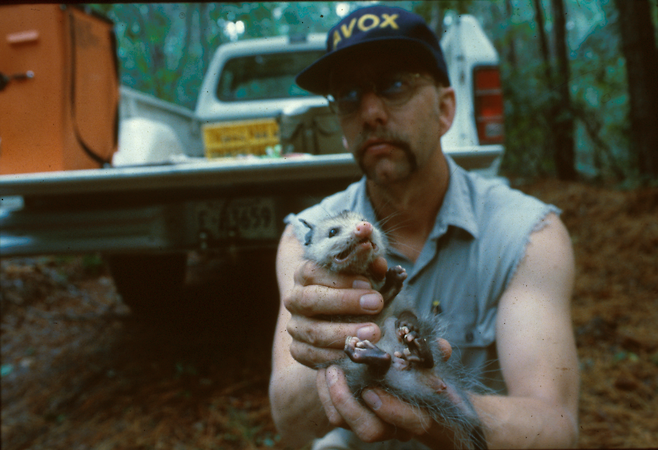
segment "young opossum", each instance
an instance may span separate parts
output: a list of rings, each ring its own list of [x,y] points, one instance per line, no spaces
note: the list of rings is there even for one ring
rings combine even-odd
[[[437,339],[444,334],[444,327],[437,316],[419,317],[402,297],[394,301],[408,275],[401,266],[389,268],[384,280],[375,279],[369,269],[373,260],[386,254],[386,238],[381,231],[357,214],[349,211],[344,212],[314,225],[299,219],[309,229],[305,237],[305,258],[338,273],[359,274],[367,277],[384,298],[384,308],[378,316],[341,316],[339,320],[353,323],[374,321],[382,330],[382,337],[376,344],[353,337],[347,337],[344,350],[348,357],[329,363],[340,366],[346,375],[350,389],[358,399],[366,387],[379,386],[407,403],[425,408],[436,419],[444,422],[455,431],[459,444],[478,449],[487,448],[482,430],[482,426],[465,390],[476,383],[470,381],[466,371],[449,361],[450,353],[448,346],[440,346]]]

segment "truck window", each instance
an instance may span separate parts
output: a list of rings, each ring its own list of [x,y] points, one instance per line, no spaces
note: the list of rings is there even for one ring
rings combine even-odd
[[[224,67],[218,84],[217,95],[220,100],[228,102],[299,97],[313,95],[297,86],[294,81],[295,76],[302,70],[324,54],[324,50],[300,51],[236,57],[227,61]]]

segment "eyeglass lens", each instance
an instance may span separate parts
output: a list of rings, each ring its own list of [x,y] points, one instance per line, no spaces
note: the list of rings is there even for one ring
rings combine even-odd
[[[368,91],[372,91],[384,101],[388,106],[397,106],[403,104],[410,99],[416,85],[416,81],[421,74],[401,73],[394,73],[383,76],[372,82],[336,90],[336,94],[328,96],[331,109],[336,113],[340,115],[348,115],[358,110],[363,94]]]

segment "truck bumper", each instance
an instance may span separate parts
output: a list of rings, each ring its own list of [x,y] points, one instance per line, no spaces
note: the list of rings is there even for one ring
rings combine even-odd
[[[285,160],[271,160],[208,162],[172,165],[0,176],[0,198],[13,197],[21,200],[9,207],[0,207],[0,255],[5,256],[40,254],[99,252],[176,252],[192,250],[214,250],[276,246],[283,227],[283,219],[289,212],[298,212],[316,203],[324,197],[340,190],[361,177],[360,171],[350,154],[335,154]],[[446,150],[462,167],[472,170],[494,170],[503,152],[502,146],[479,147]]]
[[[0,198],[14,197],[17,201],[0,208],[0,255],[7,256],[42,254],[97,252],[177,252],[191,250],[230,249],[275,246],[283,229],[283,218],[290,212],[297,212],[359,179],[360,173],[350,155],[332,155],[319,158],[266,161],[207,162],[165,166],[29,174],[0,177]]]
[[[0,211],[0,253],[4,256],[39,254],[129,251],[155,251],[175,248],[183,244],[178,232],[183,231],[180,223],[183,216],[180,206],[159,206],[104,210],[64,210],[60,211],[32,209]]]

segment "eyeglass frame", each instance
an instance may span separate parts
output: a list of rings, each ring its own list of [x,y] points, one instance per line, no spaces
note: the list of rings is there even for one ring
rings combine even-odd
[[[346,90],[348,94],[337,100],[331,93],[324,96],[328,99],[330,110],[340,117],[346,117],[355,113],[359,110],[363,96],[367,92],[371,92],[381,99],[387,107],[395,107],[402,106],[408,102],[413,96],[416,91],[421,85],[417,82],[422,76],[432,80],[432,84],[436,86],[440,84],[433,76],[427,73],[414,73],[401,71],[388,74],[389,78],[382,77],[376,81],[370,81],[356,85]],[[399,99],[391,99],[386,96],[385,91],[391,88],[392,84],[399,80],[400,77],[406,75],[413,77],[414,83],[410,83],[408,91],[404,93],[403,97]],[[350,94],[356,91],[357,99],[345,101],[354,103],[354,108],[346,112],[341,112],[338,103],[344,99]],[[377,81],[383,81],[390,84],[383,88],[377,86]],[[370,85],[369,89],[363,85]]]

